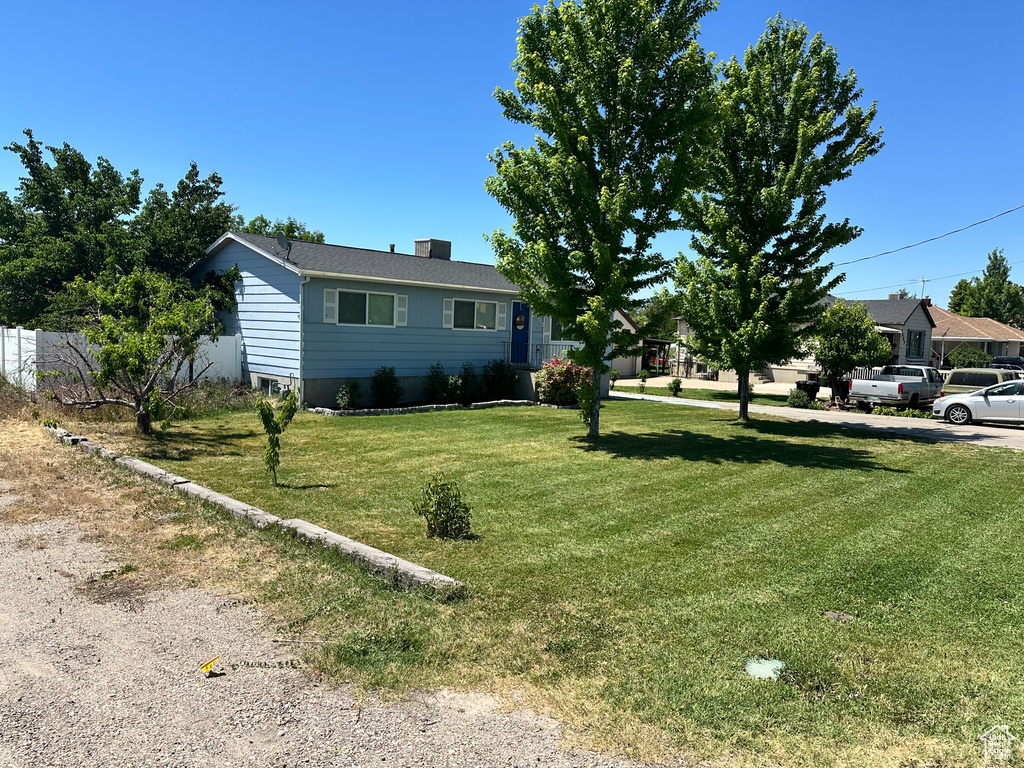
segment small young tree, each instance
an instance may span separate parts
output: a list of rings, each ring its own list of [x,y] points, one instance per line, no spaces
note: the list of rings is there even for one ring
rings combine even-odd
[[[273,483],[277,487],[277,478],[276,471],[280,463],[280,436],[294,418],[298,408],[298,399],[297,390],[292,389],[286,398],[280,416],[275,416],[273,407],[269,399],[262,392],[258,397],[256,403],[256,411],[267,437],[267,445],[264,455],[265,464],[272,473]]]
[[[840,377],[860,367],[871,367],[885,362],[892,356],[889,342],[875,328],[875,324],[863,303],[848,303],[838,299],[823,315],[817,325],[814,355],[816,362],[822,369],[826,381],[831,389],[831,401],[835,402],[838,396],[845,400],[840,391]]]
[[[137,430],[150,435],[154,417],[160,416],[180,393],[195,386],[208,365],[184,377],[187,366],[195,362],[204,336],[216,339],[220,329],[209,293],[205,291],[194,292],[186,283],[173,280],[166,275],[140,267],[129,274],[116,276],[106,275],[94,281],[78,278],[69,287],[69,295],[86,314],[82,329],[87,345],[69,340],[57,349],[52,358],[42,361],[49,370],[51,392],[58,402],[85,410],[111,405],[135,411]]]
[[[854,240],[861,232],[847,221],[827,224],[823,212],[828,186],[849,176],[853,167],[881,149],[881,132],[870,130],[876,107],[862,108],[855,73],[840,70],[836,52],[817,35],[808,40],[807,27],[775,17],[757,43],[746,51],[742,62],[734,58],[725,65],[717,88],[722,110],[716,143],[706,155],[711,179],[706,191],[682,201],[683,218],[696,234],[690,244],[698,257],[694,262],[680,256],[675,280],[681,292],[679,311],[691,331],[686,343],[691,354],[712,364],[737,371],[741,420],[748,419],[749,373],[788,360],[801,355],[822,310],[821,301],[844,276],[828,278],[832,265],[819,262],[830,250]]]

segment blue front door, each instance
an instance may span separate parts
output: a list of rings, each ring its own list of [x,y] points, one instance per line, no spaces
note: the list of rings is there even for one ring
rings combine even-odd
[[[511,341],[510,360],[513,364],[525,364],[529,361],[530,321],[530,311],[528,306],[524,303],[513,301],[512,306]]]

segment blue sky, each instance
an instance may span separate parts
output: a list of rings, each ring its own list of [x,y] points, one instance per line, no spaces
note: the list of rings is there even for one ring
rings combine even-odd
[[[215,169],[223,177],[226,196],[244,215],[293,216],[325,232],[328,242],[410,252],[417,237],[450,239],[459,260],[493,262],[482,233],[509,226],[508,216],[482,189],[491,168],[486,155],[506,139],[528,144],[532,135],[504,121],[492,96],[495,86],[511,87],[517,21],[532,5],[518,0],[362,3],[340,2],[217,2],[191,3],[41,2],[5,7],[6,53],[0,144],[20,139],[25,127],[46,144],[70,143],[92,160],[103,154],[123,173],[138,167],[148,189],[157,182],[173,186],[194,159],[204,174]],[[775,13],[804,22],[838,49],[841,65],[855,69],[867,100],[877,100],[887,146],[830,191],[828,214],[864,227],[862,238],[832,254],[834,262],[856,259],[929,238],[1024,204],[1024,92],[1019,55],[1024,29],[1024,3],[984,0],[969,4],[939,0],[723,0],[719,9],[704,19],[701,43],[722,57],[743,53]],[[879,298],[899,284],[918,291],[917,279],[980,273],[992,248],[1004,248],[1016,281],[1024,283],[1024,214],[1023,210],[923,247],[845,267],[848,279],[836,292],[854,298]],[[13,154],[0,152],[0,189],[14,190],[21,168]],[[928,283],[924,291],[942,306],[957,277]],[[657,241],[666,256],[687,248],[688,236],[675,232]]]

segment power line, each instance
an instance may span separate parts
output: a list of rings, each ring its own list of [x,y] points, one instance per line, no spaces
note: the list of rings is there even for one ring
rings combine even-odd
[[[1023,204],[998,214],[946,233],[895,249],[886,251],[870,256],[860,258],[835,264],[836,267],[843,266],[877,258],[883,256],[889,255],[942,239],[949,236],[991,221],[1024,208]]]
[[[843,292],[841,295],[847,295],[897,288],[904,287],[913,283],[930,283],[961,276],[977,274],[977,270],[970,270],[970,271],[959,273],[933,278],[926,278],[912,279],[899,284],[888,285],[874,288]],[[1012,266],[1018,264],[1024,263],[1024,259],[1013,262],[1008,262],[1006,266]]]

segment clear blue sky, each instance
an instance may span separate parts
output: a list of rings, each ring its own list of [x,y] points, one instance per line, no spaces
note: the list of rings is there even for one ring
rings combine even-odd
[[[20,139],[25,127],[46,144],[70,143],[92,160],[102,154],[124,173],[138,167],[148,189],[157,182],[173,186],[194,159],[204,174],[215,169],[223,177],[226,196],[245,216],[294,217],[325,232],[328,242],[384,249],[392,242],[407,253],[418,236],[450,239],[456,259],[492,263],[492,254],[480,234],[510,225],[506,213],[484,192],[483,181],[492,170],[486,154],[506,139],[528,144],[533,136],[505,122],[491,94],[496,86],[511,87],[517,20],[532,7],[524,0],[346,2],[40,2],[6,4],[4,16],[6,53],[0,144]],[[855,68],[867,100],[877,100],[887,146],[831,190],[828,212],[863,227],[863,237],[832,254],[835,262],[855,259],[922,240],[1024,204],[1024,88],[1019,57],[1024,29],[1024,3],[986,0],[967,4],[945,0],[727,0],[703,21],[702,44],[722,57],[743,53],[774,13],[802,21],[837,48],[842,66]],[[848,267],[847,280],[837,292],[856,298],[883,298],[890,286],[963,272],[980,273],[990,249],[1002,246],[1009,261],[1024,262],[1024,210],[935,243]],[[0,152],[0,189],[14,190],[21,168],[13,154]],[[686,248],[689,238],[676,232],[657,243],[666,256]],[[930,282],[925,291],[942,306],[955,279]],[[1013,279],[1024,283],[1023,263],[1013,268]]]

